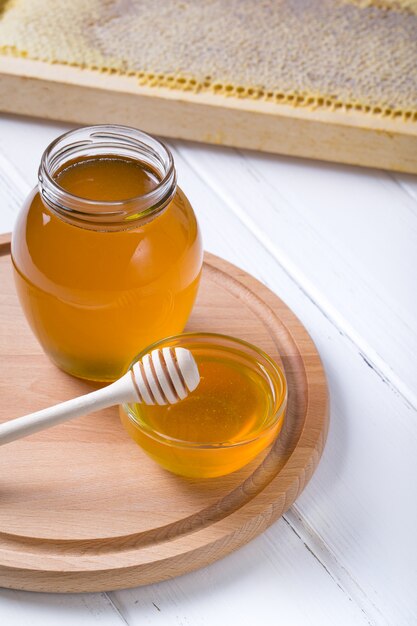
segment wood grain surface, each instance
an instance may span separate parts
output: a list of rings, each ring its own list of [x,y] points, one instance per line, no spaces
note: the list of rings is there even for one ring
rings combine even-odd
[[[248,274],[212,255],[206,255],[202,285],[196,306],[187,329],[229,333],[257,344],[283,365],[289,388],[289,404],[283,431],[271,449],[241,470],[223,478],[201,481],[178,478],[162,469],[147,457],[125,433],[118,419],[117,408],[108,409],[35,435],[4,447],[0,459],[0,584],[4,587],[41,591],[91,591],[129,587],[162,580],[203,566],[233,551],[263,531],[293,503],[311,476],[320,458],[328,428],[328,401],[326,380],[317,351],[303,326],[281,300]],[[87,391],[94,385],[68,376],[54,367],[44,355],[27,327],[14,292],[9,241],[4,237],[0,247],[0,344],[1,396],[0,417],[3,421]]]
[[[395,119],[354,111],[309,109],[255,100],[241,99],[204,93],[185,92],[163,88],[140,86],[135,78],[116,75],[107,75],[99,72],[68,66],[10,57],[0,57],[0,110],[45,118],[51,120],[63,120],[81,124],[104,123],[120,123],[138,127],[153,134],[303,157],[417,173],[417,123],[411,120]]]

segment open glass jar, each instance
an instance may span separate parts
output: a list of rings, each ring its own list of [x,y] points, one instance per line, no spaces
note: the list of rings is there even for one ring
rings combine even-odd
[[[12,256],[18,294],[28,321],[44,350],[58,366],[70,374],[91,380],[112,381],[123,374],[137,352],[161,337],[181,332],[186,324],[196,296],[202,267],[202,243],[193,209],[183,192],[177,187],[175,169],[171,153],[161,142],[136,129],[115,125],[99,125],[71,131],[61,136],[48,147],[41,160],[38,187],[31,192],[20,213],[12,236]]]

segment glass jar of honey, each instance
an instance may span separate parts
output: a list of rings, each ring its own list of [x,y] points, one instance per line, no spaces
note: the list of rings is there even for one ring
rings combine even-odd
[[[12,255],[17,291],[29,324],[49,357],[63,370],[81,378],[109,382],[123,374],[136,354],[147,345],[163,337],[181,332],[187,321],[197,294],[202,265],[202,243],[193,209],[183,192],[177,187],[175,169],[171,153],[160,141],[136,129],[114,125],[100,125],[70,131],[53,142],[43,154],[39,170],[39,184],[28,197],[19,215],[12,237]]]

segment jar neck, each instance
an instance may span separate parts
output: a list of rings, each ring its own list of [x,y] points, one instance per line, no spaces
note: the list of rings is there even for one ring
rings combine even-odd
[[[88,229],[102,231],[114,231],[130,229],[146,223],[161,213],[173,198],[176,190],[176,174],[172,154],[166,146],[154,138],[136,129],[118,125],[97,125],[73,130],[61,136],[49,145],[42,157],[38,175],[38,184],[41,197],[46,206],[60,218],[73,225]],[[142,195],[119,201],[98,201],[73,195],[57,183],[56,176],[65,166],[80,159],[108,156],[111,155],[120,158],[135,159],[154,172],[158,180],[154,189]]]

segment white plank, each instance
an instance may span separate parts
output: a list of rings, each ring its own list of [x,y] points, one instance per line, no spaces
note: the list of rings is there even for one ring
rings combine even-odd
[[[85,624],[100,624],[100,626],[126,626],[127,622],[113,602],[106,594],[76,594],[68,595],[32,593],[0,589],[0,621],[3,626],[58,626],[81,626]]]
[[[244,153],[228,149],[178,143],[181,153],[207,184],[211,186],[227,205],[252,232],[337,326],[352,339],[383,377],[387,379],[417,408],[417,293],[413,281],[413,270],[417,265],[417,202],[386,173],[332,165],[324,165],[258,153]]]
[[[0,151],[0,232],[7,232],[12,230],[17,213],[27,192],[29,191],[29,187],[14,167],[5,157]]]
[[[17,213],[27,194],[37,183],[37,174],[42,154],[48,144],[60,134],[69,130],[70,126],[63,124],[44,123],[40,121],[34,122],[27,119],[13,116],[1,115],[0,120],[0,232],[8,232],[12,230]]]
[[[417,176],[413,175],[403,174],[391,174],[392,178],[401,186],[410,197],[417,201]]]
[[[280,624],[287,626],[358,626],[368,624],[368,620],[362,612],[337,585],[309,551],[302,547],[299,538],[282,518],[275,526],[237,552],[203,569],[170,581],[136,589],[111,592],[131,626],[153,625],[228,626],[235,624],[242,626],[266,625],[273,626]]]
[[[0,114],[0,150],[14,166],[31,188],[37,183],[37,174],[42,154],[51,141],[52,141],[58,136],[74,127],[68,124],[48,122],[10,115]]]

